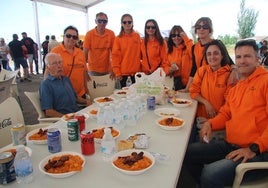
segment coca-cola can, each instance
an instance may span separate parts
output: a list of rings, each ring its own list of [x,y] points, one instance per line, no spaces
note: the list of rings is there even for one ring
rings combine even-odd
[[[90,155],[95,153],[94,136],[92,132],[90,132],[83,130],[80,135],[81,145],[81,151],[83,155]]]
[[[78,120],[79,126],[79,131],[81,134],[81,131],[85,130],[85,116],[82,114],[75,114],[74,118]]]

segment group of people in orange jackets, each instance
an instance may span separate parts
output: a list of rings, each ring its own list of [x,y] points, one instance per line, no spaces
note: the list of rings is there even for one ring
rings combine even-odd
[[[190,92],[190,96],[199,102],[196,117],[202,117],[207,120],[199,132],[201,137],[201,142],[194,140],[189,143],[184,163],[190,171],[198,184],[202,187],[220,187],[231,184],[234,178],[235,167],[241,162],[258,161],[268,161],[268,117],[267,113],[268,85],[268,72],[259,66],[258,51],[255,41],[248,40],[236,43],[235,54],[236,64],[232,61],[223,42],[212,38],[213,31],[212,22],[209,17],[202,17],[195,22],[194,30],[198,40],[194,45],[192,39],[188,38],[182,27],[176,24],[172,27],[167,41],[162,37],[156,20],[150,19],[145,22],[143,39],[133,28],[134,24],[133,17],[129,14],[123,14],[120,21],[121,25],[120,33],[116,36],[112,30],[106,28],[108,17],[105,13],[99,12],[95,19],[96,27],[86,33],[82,50],[75,47],[78,36],[78,30],[71,25],[64,30],[64,40],[62,45],[54,48],[52,52],[61,54],[65,76],[69,77],[78,97],[84,98],[90,92],[85,85],[92,75],[98,76],[109,74],[111,78],[120,81],[122,87],[126,86],[126,79],[130,76],[133,84],[135,80],[134,73],[141,72],[152,74],[157,68],[162,67],[166,74],[174,78],[174,89],[183,92]],[[226,129],[226,140],[214,141],[209,140],[211,130]],[[225,148],[223,152],[220,148]]]

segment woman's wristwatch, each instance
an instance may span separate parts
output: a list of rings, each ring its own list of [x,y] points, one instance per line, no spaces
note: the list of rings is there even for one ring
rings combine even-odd
[[[259,155],[260,154],[259,145],[255,143],[254,143],[249,146],[249,147],[252,152],[256,153],[256,155]]]

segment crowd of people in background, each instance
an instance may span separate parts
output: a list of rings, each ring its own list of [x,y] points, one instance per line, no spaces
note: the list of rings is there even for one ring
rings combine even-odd
[[[134,29],[134,20],[131,14],[123,14],[120,21],[121,29],[119,34],[115,35],[113,31],[107,28],[108,20],[108,15],[100,11],[95,18],[96,26],[87,32],[83,41],[79,39],[79,33],[77,28],[71,25],[66,27],[63,32],[63,40],[60,44],[54,36],[47,35],[42,45],[43,57],[43,68],[44,80],[41,84],[40,91],[41,105],[47,116],[60,117],[64,114],[78,110],[80,106],[84,107],[90,105],[88,98],[90,94],[87,84],[91,76],[100,76],[109,74],[111,79],[116,79],[122,87],[126,87],[126,81],[129,76],[135,84],[135,73],[144,72],[147,76],[159,68],[163,69],[167,76],[172,77],[174,82],[173,90],[183,92],[190,92],[190,96],[199,102],[195,120],[184,163],[198,184],[202,187],[221,187],[232,184],[235,168],[240,162],[253,161],[268,161],[267,125],[268,121],[267,106],[268,73],[261,65],[268,65],[268,47],[265,39],[259,48],[255,40],[240,40],[235,47],[235,57],[236,63],[234,63],[222,41],[213,39],[213,29],[212,20],[208,17],[200,17],[193,26],[198,41],[191,40],[180,25],[173,25],[166,40],[162,35],[157,21],[153,19],[146,20],[144,27],[144,37],[140,36]],[[39,75],[38,58],[38,46],[24,31],[20,42],[17,34],[13,34],[13,41],[6,45],[4,39],[0,39],[0,52],[3,69],[10,69],[7,53],[10,54],[15,64],[15,70],[23,68],[23,78],[20,71],[18,75],[21,81],[30,81],[30,75],[35,73]],[[213,144],[209,139],[212,130],[226,129],[227,133],[226,140]],[[245,126],[249,127],[248,131],[235,131],[236,126],[240,127]],[[197,118],[205,119],[202,127],[197,127]],[[250,96],[258,97],[258,102],[250,98]],[[220,147],[225,148],[224,152],[218,152]],[[245,109],[249,109],[249,114],[246,113]],[[196,137],[200,134],[201,141]],[[240,109],[240,105],[247,108]],[[243,120],[243,125],[238,121]],[[254,92],[252,96],[249,92]]]

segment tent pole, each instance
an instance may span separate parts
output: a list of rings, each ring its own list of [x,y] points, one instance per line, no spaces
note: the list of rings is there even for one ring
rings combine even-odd
[[[42,70],[43,61],[42,63],[41,52],[42,47],[40,41],[39,23],[38,15],[37,2],[36,0],[33,0],[33,4],[32,2],[34,14],[35,26],[36,44],[37,43],[39,51],[38,49],[38,57],[39,71],[41,67]]]
[[[85,18],[86,22],[86,32],[89,31],[89,8],[87,8],[85,16],[86,16],[86,20]]]

